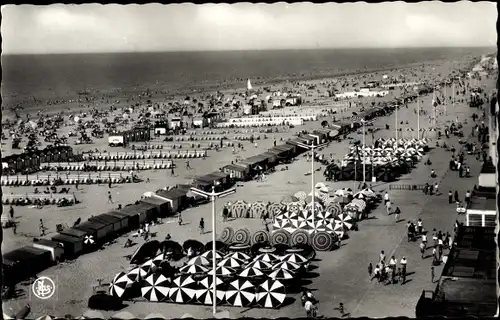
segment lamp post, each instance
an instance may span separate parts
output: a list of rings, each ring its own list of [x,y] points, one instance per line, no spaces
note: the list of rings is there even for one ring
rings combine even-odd
[[[232,188],[218,193],[215,192],[215,186],[220,183],[215,183],[212,187],[212,191],[208,192],[192,187],[190,190],[194,193],[201,196],[206,198],[210,198],[212,203],[212,261],[213,289],[213,315],[216,315],[217,311],[216,305],[217,301],[216,274],[216,213],[215,202],[217,198],[221,198],[236,192],[236,188]]]
[[[329,143],[317,144],[319,145],[314,145],[314,141],[312,145],[308,145],[297,142],[297,145],[306,149],[310,149],[311,151],[311,185],[312,203],[311,201],[312,208],[313,228],[313,233],[316,229],[315,220],[315,194],[314,189],[315,185],[314,174],[314,149],[317,148],[322,147],[327,145]]]

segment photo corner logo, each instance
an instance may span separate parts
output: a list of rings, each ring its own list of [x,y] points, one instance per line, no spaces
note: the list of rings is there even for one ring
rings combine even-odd
[[[55,291],[55,284],[54,282],[51,278],[44,276],[38,278],[33,282],[32,287],[32,291],[35,297],[44,300],[51,298],[54,295]]]

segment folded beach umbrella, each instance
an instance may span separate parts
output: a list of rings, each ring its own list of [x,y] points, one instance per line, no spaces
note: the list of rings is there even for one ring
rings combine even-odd
[[[174,279],[171,284],[170,289],[168,293],[168,297],[172,302],[181,303],[187,303],[193,300],[195,297],[198,286],[191,276],[181,275]]]
[[[273,264],[278,261],[280,260],[279,257],[271,253],[263,253],[254,258],[254,261],[261,260]]]
[[[213,252],[214,251],[210,250],[202,254],[201,257],[203,257],[207,259],[208,260],[212,260]],[[219,251],[216,251],[216,256],[215,254],[216,260],[219,260],[223,258],[223,254]]]
[[[243,279],[237,279],[230,283],[226,291],[225,295],[225,299],[227,303],[233,306],[242,307],[248,307],[255,303],[256,296],[255,293],[255,286],[247,280]]]
[[[294,262],[288,261],[283,261],[276,264],[272,267],[274,269],[272,270],[284,269],[295,272],[301,269],[301,266],[298,264]]]
[[[272,268],[272,264],[268,262],[261,260],[256,260],[252,262],[245,268],[251,268],[253,267],[262,270],[267,270]]]
[[[203,304],[210,305],[213,303],[213,286],[214,288],[213,276],[207,276],[200,281],[198,289],[196,290],[195,297],[197,301]],[[224,281],[216,276],[216,282],[215,280],[217,292],[216,294],[217,296],[216,300],[217,304],[221,304],[224,300],[225,296],[224,285]]]
[[[251,259],[252,258],[248,255],[244,253],[240,252],[236,252],[232,253],[228,256],[225,257],[229,257],[244,261],[247,261]]]
[[[122,272],[120,272],[115,276],[113,280],[110,284],[109,292],[110,294],[120,298],[123,296],[126,290],[133,282],[127,275],[126,273]]]
[[[259,269],[255,267],[248,267],[242,271],[238,276],[242,278],[251,278],[264,276],[264,273]]]
[[[197,256],[188,261],[187,265],[198,265],[207,266],[211,265],[211,261],[210,261],[206,258],[201,256]]]
[[[209,271],[209,268],[205,266],[201,265],[194,264],[192,265],[187,265],[179,269],[179,272],[183,274],[200,274],[205,273]]]
[[[259,306],[266,308],[277,308],[282,305],[286,298],[286,294],[285,287],[280,281],[276,280],[266,280],[256,287],[256,301]]]
[[[235,269],[241,268],[245,263],[245,261],[237,259],[232,257],[228,257],[219,262],[218,265],[220,267],[229,267]]]

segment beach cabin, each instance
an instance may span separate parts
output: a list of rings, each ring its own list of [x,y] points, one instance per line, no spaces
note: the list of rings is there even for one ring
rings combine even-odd
[[[51,265],[50,252],[43,250],[36,250],[34,247],[33,250],[27,250],[24,248],[20,248],[3,254],[3,277],[5,286],[15,284],[28,278],[34,276],[39,272],[45,269]]]
[[[169,214],[175,214],[182,210],[187,203],[187,191],[178,188],[174,188],[169,190],[161,190],[156,193],[155,196],[162,200],[169,202]]]
[[[57,263],[63,260],[64,259],[64,255],[65,253],[63,245],[57,242],[45,239],[41,239],[35,238],[32,247],[50,252],[52,262]]]
[[[108,215],[115,217],[119,219],[122,227],[122,232],[126,232],[130,230],[129,225],[129,216],[122,214],[116,211],[112,211],[105,213]]]
[[[154,134],[157,135],[166,135],[168,132],[169,127],[168,126],[168,121],[163,120],[161,121],[156,121],[154,125]]]
[[[318,140],[320,144],[328,141],[333,137],[329,137],[332,132],[332,130],[331,129],[321,128],[322,129],[318,129],[311,131],[313,132],[309,134],[312,136],[317,137]]]
[[[228,173],[220,172],[212,172],[212,173],[202,176],[195,178],[194,184],[196,188],[209,192],[213,191],[211,190],[214,186],[216,191],[223,191],[229,186],[230,176]]]
[[[111,147],[124,147],[128,145],[129,141],[129,137],[127,133],[125,132],[114,132],[109,134],[108,141],[108,145]]]
[[[147,127],[135,127],[128,132],[130,142],[143,142],[151,140],[151,130]]]
[[[278,164],[278,157],[273,153],[268,151],[261,154],[260,155],[266,159],[266,163],[267,167],[273,167]]]
[[[145,214],[146,218],[146,222],[150,222],[156,220],[158,216],[158,208],[156,205],[148,203],[137,201],[136,202],[137,210],[139,210],[141,214]]]
[[[42,249],[31,246],[23,246],[20,250],[24,251],[32,255],[31,260],[32,265],[30,266],[32,271],[35,276],[37,273],[46,269],[55,264],[53,260],[52,261],[51,252],[48,250]]]
[[[142,198],[140,202],[146,203],[149,204],[154,205],[156,209],[156,216],[159,217],[165,217],[170,215],[171,214],[170,205],[169,201],[152,196],[150,197],[146,197]]]
[[[222,168],[223,172],[229,174],[230,178],[231,179],[235,181],[248,181],[250,178],[249,172],[250,172],[248,165],[246,165],[242,163],[239,163],[235,164],[231,164],[227,165]]]
[[[171,119],[170,123],[170,127],[175,130],[175,129],[179,128],[180,130],[183,126],[182,118],[178,117],[175,117]]]
[[[258,172],[259,172],[266,169],[267,158],[263,157],[259,155],[254,156],[250,157],[238,162],[238,164],[244,164],[248,166],[249,167],[250,175],[253,176]]]
[[[281,146],[276,146],[268,150],[268,152],[273,154],[277,156],[277,161],[281,161],[286,162],[295,156],[292,153],[290,148],[293,146],[287,145],[279,145]]]
[[[210,123],[209,119],[204,117],[194,117],[192,121],[192,127],[195,128],[204,128],[209,127]]]
[[[108,237],[113,235],[113,226],[111,223],[107,223],[95,221],[86,221],[73,228],[86,232],[88,236],[92,236],[93,241],[98,244],[104,243]]]
[[[66,228],[59,232],[59,234],[72,237],[80,240],[82,244],[82,246],[86,246],[84,243],[86,235],[87,236],[88,235],[87,232],[78,229],[72,228]],[[92,250],[94,249],[93,245],[90,249]],[[87,249],[86,247],[82,249]]]
[[[71,259],[76,257],[83,252],[83,239],[77,238],[69,235],[63,234],[57,234],[51,238],[51,240],[62,245],[64,250],[64,257],[67,259]]]
[[[141,225],[147,222],[148,220],[148,216],[147,212],[141,205],[137,204],[133,203],[135,204],[126,205],[122,210],[121,208],[120,212],[124,212],[128,214],[132,217],[134,217],[133,220],[133,229],[137,229],[141,227]],[[129,227],[132,220],[130,218],[129,223]],[[137,222],[137,227],[136,225]]]
[[[121,223],[121,219],[111,216],[104,214],[99,214],[101,215],[94,216],[88,219],[88,221],[93,222],[100,222],[107,225],[111,225],[113,227],[113,231],[112,235],[113,237],[118,235],[122,233],[123,229]]]
[[[126,205],[126,206],[119,210],[115,210],[114,213],[115,214],[121,215],[128,218],[128,226],[130,230],[135,230],[140,228],[141,224],[142,223],[138,212],[134,209],[136,205],[132,204],[129,204],[131,205]]]

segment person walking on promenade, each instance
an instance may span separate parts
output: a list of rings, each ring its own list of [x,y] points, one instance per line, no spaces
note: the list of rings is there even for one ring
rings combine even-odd
[[[191,169],[190,162],[188,161],[186,161],[186,169],[189,170]]]
[[[468,190],[467,189],[465,196],[465,202],[467,206],[470,206],[471,200],[471,192]]]
[[[229,210],[226,204],[223,208],[222,214],[223,216],[223,222],[227,222],[229,213]]]
[[[435,228],[434,227],[432,234],[433,243],[433,247],[436,247],[438,238],[437,237],[437,232]]]
[[[399,222],[400,220],[400,216],[401,212],[399,208],[400,207],[396,207],[394,214],[395,212],[395,223]]]
[[[112,185],[111,178],[108,183],[108,188],[111,189],[112,187]]]
[[[39,228],[40,232],[40,236],[45,236],[46,227],[45,229],[45,227],[42,219],[40,219]]]
[[[384,264],[385,264],[386,257],[385,254],[384,250],[382,250],[379,256],[379,263]]]
[[[384,204],[388,204],[386,203],[389,202],[390,198],[389,200],[389,195],[387,191],[386,191],[384,195]]]
[[[428,248],[427,247],[427,237],[426,233],[422,233],[421,239],[423,244],[424,244],[424,249]]]
[[[448,192],[448,198],[449,204],[452,204],[453,202],[453,194],[451,190]]]
[[[174,177],[175,174],[174,165],[172,162],[171,171],[171,177]]]
[[[422,235],[423,231],[423,223],[420,217],[417,221],[417,230],[419,235]]]
[[[387,201],[386,204],[387,214],[390,215],[391,213],[391,208],[392,204],[391,206],[391,201]]]
[[[200,234],[204,234],[205,230],[204,231],[205,227],[205,223],[203,218],[202,217],[199,223]]]
[[[12,205],[10,205],[9,212],[9,213],[11,220],[14,219],[14,209]]]
[[[419,246],[420,246],[421,258],[424,259],[425,249],[425,245],[422,241]]]
[[[178,225],[181,226],[183,222],[182,214],[179,212],[178,217]]]
[[[108,191],[108,203],[109,203],[113,204],[112,195],[110,191]]]
[[[443,253],[443,249],[444,243],[442,239],[438,239],[438,249],[439,257],[441,257]]]
[[[405,256],[404,255],[400,261],[400,263],[403,273],[406,273],[407,265],[407,260]]]
[[[438,195],[439,186],[440,185],[436,182],[435,181],[434,188],[435,195]]]
[[[455,191],[454,194],[454,198],[455,202],[460,202],[459,198],[458,191]]]
[[[368,266],[368,274],[370,278],[372,276],[373,268],[371,261]]]

